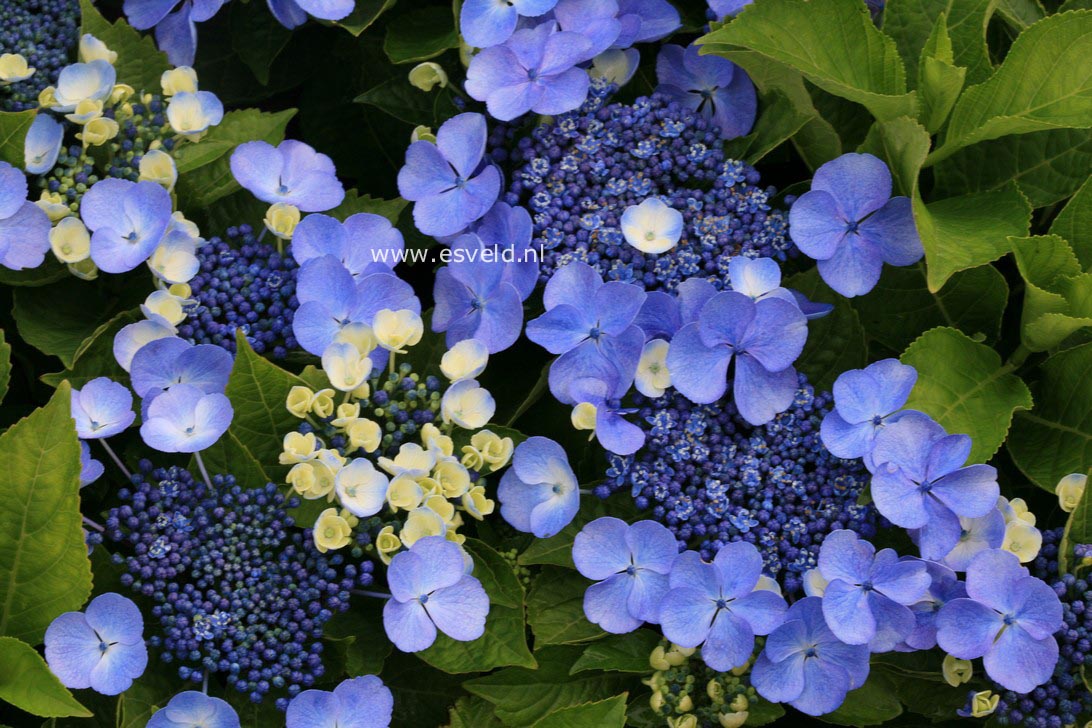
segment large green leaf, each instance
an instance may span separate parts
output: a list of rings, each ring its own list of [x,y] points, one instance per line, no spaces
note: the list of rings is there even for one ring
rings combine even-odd
[[[229,430],[218,441],[201,452],[202,461],[211,477],[219,474],[232,475],[239,486],[249,489],[262,488],[270,482],[270,477],[254,456],[238,439],[237,435]],[[200,470],[194,456],[188,467],[191,473],[198,474]]]
[[[256,2],[234,3],[230,6],[231,18],[231,44],[234,51],[253,73],[262,86],[269,86],[271,66],[287,45],[292,36],[292,32],[280,24],[264,4]]]
[[[11,377],[11,353],[12,349],[11,344],[6,341],[4,332],[0,329],[0,401],[1,403],[8,390]]]
[[[733,140],[726,146],[726,152],[732,159],[743,159],[752,164],[756,163],[777,147],[794,136],[801,128],[816,117],[800,109],[793,100],[781,90],[775,89],[761,96],[762,110],[752,130],[748,135]]]
[[[355,36],[359,36],[368,28],[385,12],[395,5],[396,0],[357,0],[353,11],[350,15],[336,23],[350,32]]]
[[[1073,195],[1086,180],[1092,165],[1092,131],[1078,129],[1043,131],[991,140],[963,149],[934,167],[935,177],[934,195],[941,197],[1000,189],[1013,180],[1035,208],[1049,205]]]
[[[929,163],[935,163],[972,144],[1009,135],[1052,129],[1092,127],[1092,67],[1086,61],[1092,54],[1092,12],[1078,11],[1051,16],[1035,24],[1017,38],[1002,64],[988,80],[965,91],[953,110],[943,145],[930,156]]]
[[[816,85],[830,93],[864,105],[878,118],[886,119],[915,114],[914,94],[907,94],[905,69],[894,42],[875,27],[864,3],[844,0],[756,0],[731,22],[699,39],[704,52],[719,52],[735,46],[750,49],[797,70]]]
[[[504,725],[499,721],[494,713],[493,706],[487,701],[476,696],[465,696],[458,699],[451,708],[448,722],[449,728],[500,728]]]
[[[0,637],[0,699],[36,716],[49,718],[64,717],[91,717],[92,713],[78,702],[51,671],[37,651],[26,643],[11,637]]]
[[[442,122],[458,113],[453,101],[455,97],[449,88],[435,88],[427,93],[411,85],[405,76],[399,75],[382,82],[355,98],[354,102],[374,106],[395,118],[412,125],[425,125],[436,129]]]
[[[959,95],[965,82],[967,71],[965,67],[956,64],[947,25],[947,14],[941,13],[937,18],[930,36],[921,52],[921,60],[918,70],[918,82],[920,98],[920,109],[919,118],[926,129],[932,133],[941,128]]]
[[[234,417],[229,430],[269,473],[281,475],[284,469],[277,464],[284,435],[296,429],[301,421],[286,409],[286,399],[292,386],[305,386],[302,380],[256,354],[240,330],[236,333],[237,354],[226,391],[234,409]]]
[[[61,381],[68,380],[73,387],[80,388],[92,379],[105,376],[115,380],[127,381],[128,374],[118,363],[113,352],[113,345],[116,334],[123,328],[144,318],[138,308],[120,313],[94,331],[79,347],[74,353],[71,366],[62,371],[44,374],[40,377],[41,381],[55,388]]]
[[[1026,236],[1030,226],[1031,206],[1013,183],[1000,189],[941,200],[927,205],[917,198],[913,200],[914,217],[926,254],[928,287],[933,291],[939,291],[954,273],[989,263],[1005,255],[1009,249],[1008,238]]]
[[[626,702],[628,694],[624,693],[611,698],[562,708],[545,716],[534,723],[532,728],[622,728],[626,723]]]
[[[435,57],[447,50],[459,47],[459,35],[455,23],[450,15],[433,6],[428,6],[415,9],[392,20],[387,26],[383,49],[392,63],[401,64],[421,62]]]
[[[986,27],[997,0],[890,0],[884,7],[883,32],[893,38],[907,66],[907,72],[911,78],[917,78],[919,57],[939,15],[944,12],[953,54],[953,65],[967,68],[967,78],[970,83],[977,83],[989,77],[992,70],[986,42]]]
[[[582,652],[579,647],[554,646],[540,649],[535,655],[540,667],[536,671],[523,668],[507,668],[467,682],[463,685],[467,691],[492,703],[499,718],[509,726],[530,726],[543,717],[561,708],[581,704],[614,696],[631,685],[632,677],[616,673],[583,672],[570,676],[570,668]]]
[[[1092,324],[1092,276],[1081,274],[1080,264],[1068,243],[1057,235],[1010,239],[1019,271],[1025,282],[1025,291],[1021,321],[1021,332],[1024,345],[1031,351],[1044,351],[1055,347],[1076,331]]]
[[[1016,414],[1007,448],[1018,466],[1033,482],[1052,493],[1059,478],[1074,472],[1085,472],[1092,461],[1092,342],[1054,355],[1041,366],[1041,378],[1033,387],[1037,405],[1034,411]]]
[[[528,622],[534,632],[536,645],[568,644],[587,641],[603,636],[604,631],[585,617],[583,604],[584,594],[591,583],[577,572],[554,566],[545,566],[532,583],[527,603]]]
[[[812,301],[833,304],[834,310],[825,317],[808,322],[808,336],[803,352],[795,364],[796,368],[807,376],[811,384],[818,390],[829,390],[839,375],[846,370],[864,367],[868,362],[868,349],[863,328],[857,313],[846,298],[834,294],[821,280],[815,267],[787,279],[784,285],[805,295]]]
[[[394,648],[384,631],[381,614],[382,606],[378,599],[354,600],[350,610],[337,614],[324,626],[323,637],[332,652],[339,652],[345,673],[352,677],[368,674],[378,674],[382,671],[385,660]]]
[[[895,682],[885,674],[874,670],[861,687],[849,692],[841,706],[833,712],[819,717],[823,722],[847,726],[863,726],[880,725],[899,716],[904,711],[895,693]]]
[[[1089,177],[1058,215],[1050,227],[1050,232],[1063,238],[1070,244],[1085,271],[1092,269],[1092,177]]]
[[[983,335],[989,343],[998,337],[1009,291],[1005,278],[992,266],[986,265],[955,273],[939,291],[931,292],[927,286],[924,263],[906,267],[886,266],[876,287],[866,295],[852,300],[868,336],[894,352],[900,352],[925,330],[939,326],[950,326],[972,337]]]
[[[888,121],[878,121],[870,129],[859,151],[871,153],[886,161],[892,173],[894,190],[898,194],[912,197],[917,194],[919,172],[929,150],[930,140],[928,132],[916,120],[909,117],[901,117]]]
[[[0,111],[0,161],[22,168],[25,162],[24,153],[24,146],[27,133],[37,113],[35,109],[17,112]]]
[[[478,539],[469,538],[464,544],[464,548],[474,561],[473,575],[479,579],[489,595],[491,603],[510,608],[522,608],[525,596],[524,589],[510,562],[488,544]]]
[[[12,636],[36,644],[40,641],[48,624],[61,613],[79,609],[91,593],[91,568],[83,535],[79,502],[80,448],[70,410],[70,388],[63,384],[55,392],[49,403],[18,422],[0,436],[0,453],[5,469],[5,485],[0,490],[0,635]]]
[[[968,434],[974,440],[969,461],[976,463],[988,461],[1005,440],[1014,410],[1030,410],[1033,404],[1031,394],[1023,381],[1013,374],[1011,366],[1003,366],[999,356],[992,348],[976,342],[955,329],[943,327],[927,331],[902,354],[901,361],[917,368],[918,378],[906,407],[928,413],[951,434]]]
[[[351,189],[346,192],[346,197],[340,205],[325,213],[342,221],[349,216],[360,213],[371,213],[385,217],[393,224],[397,224],[400,216],[410,203],[401,198],[386,200],[379,198],[374,198],[367,194],[361,195],[356,189]]]
[[[143,35],[121,20],[111,23],[102,16],[91,0],[80,0],[81,21],[81,34],[90,34],[105,43],[117,56],[114,66],[117,72],[117,81],[132,86],[137,92],[160,93],[160,77],[170,66],[165,55],[157,49],[151,34]]]
[[[622,635],[610,635],[605,638],[591,643],[570,669],[573,674],[584,671],[595,670],[626,672],[644,674],[650,672],[650,657],[653,650],[660,644],[661,638],[660,634],[649,629],[641,629]]]

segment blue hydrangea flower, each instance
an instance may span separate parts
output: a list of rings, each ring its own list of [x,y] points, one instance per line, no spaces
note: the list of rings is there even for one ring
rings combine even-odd
[[[424,234],[438,236],[454,235],[485,214],[497,200],[500,190],[501,177],[496,167],[483,160],[487,138],[486,117],[476,113],[462,113],[444,122],[437,131],[435,143],[420,140],[407,147],[405,163],[398,175],[398,189],[403,198],[415,202],[413,214],[416,227]]]
[[[511,466],[502,477],[496,494],[501,504],[501,516],[518,531],[531,533],[540,538],[547,538],[554,535],[571,522],[579,509],[579,485],[563,448],[557,443],[545,437],[535,436],[529,438],[515,448]]]
[[[86,63],[74,63],[63,68],[58,76],[54,94],[56,103],[49,108],[56,113],[65,114],[72,112],[81,101],[105,101],[112,91],[116,81],[116,71],[108,61],[99,59]]]
[[[795,201],[789,213],[789,234],[802,253],[818,261],[818,269],[823,280],[838,293],[850,297],[866,294],[877,284],[883,263],[898,266],[909,265],[921,259],[924,252],[914,221],[909,197],[891,197],[892,177],[885,163],[873,155],[850,153],[822,165],[815,173],[810,190]]]
[[[620,17],[623,23],[627,23],[627,16],[636,16],[639,20],[639,25],[630,43],[639,43],[656,41],[666,37],[681,27],[681,18],[677,9],[667,0],[619,0],[618,4]]]
[[[561,31],[576,33],[586,38],[590,45],[585,52],[584,60],[590,59],[611,48],[624,48],[632,45],[640,25],[640,17],[635,15],[624,18],[619,16],[619,7],[616,0],[559,0],[552,15]]]
[[[594,435],[601,445],[609,452],[618,455],[631,455],[641,448],[645,441],[645,433],[639,426],[626,420],[624,415],[629,414],[634,410],[622,408],[621,401],[629,389],[631,381],[622,379],[617,372],[608,369],[598,376],[586,377],[579,377],[568,386],[567,393],[576,405],[590,404],[595,407]]]
[[[821,546],[818,560],[820,573],[829,582],[823,595],[822,610],[833,633],[847,644],[868,645],[872,652],[889,652],[910,634],[915,625],[915,619],[908,606],[920,602],[930,584],[930,578],[922,561],[901,561],[893,549],[884,549],[877,552],[874,546],[848,530],[839,530],[828,535]]]
[[[105,593],[90,601],[84,612],[67,612],[54,619],[45,632],[45,656],[50,669],[66,687],[77,689],[89,688],[106,695],[117,695],[128,689],[132,682],[143,674],[147,665],[148,655],[143,636],[144,623],[139,609],[134,602],[116,593]]]
[[[756,301],[768,298],[779,298],[797,304],[797,299],[788,289],[781,287],[781,269],[772,258],[750,258],[743,256],[734,256],[728,266],[729,282],[731,289],[743,294]]]
[[[211,19],[228,0],[151,0],[125,0],[123,10],[130,25],[139,30],[147,30],[154,27],[158,47],[166,53],[171,64],[175,66],[192,66],[195,57],[197,37],[196,24]]]
[[[728,16],[735,16],[745,7],[750,4],[753,0],[708,0],[708,4],[710,9],[718,19],[722,19]]]
[[[28,185],[24,173],[6,162],[0,162],[0,265],[15,270],[36,267],[42,263],[50,247],[49,236],[52,226],[48,216],[35,204],[27,201]]]
[[[942,563],[957,572],[965,572],[972,559],[979,553],[986,550],[1000,548],[1004,541],[1006,526],[1005,518],[1000,509],[995,508],[984,516],[977,518],[960,518],[961,533],[958,543],[943,558]],[[915,532],[911,532],[912,539],[919,537]]]
[[[303,691],[289,703],[286,714],[286,728],[386,728],[390,725],[393,709],[393,694],[375,674],[343,680],[332,692],[314,689]]]
[[[646,622],[657,623],[660,603],[668,589],[668,578],[678,553],[678,543],[668,529],[658,522],[646,520],[629,525],[617,518],[603,517],[588,523],[574,539],[572,555],[575,566],[583,576],[596,582],[586,590],[584,598],[584,613],[590,621],[608,632],[619,634],[629,632]]]
[[[478,238],[460,235],[451,242],[452,251],[463,250],[467,251],[464,257],[468,257],[470,250],[488,250],[493,260],[503,264],[502,279],[515,286],[519,292],[521,300],[526,300],[534,290],[539,277],[539,254],[530,247],[533,229],[530,214],[521,206],[512,206],[498,200],[481,219],[471,224],[467,230]],[[483,253],[476,252],[480,260]]]
[[[103,475],[105,469],[103,463],[93,458],[91,453],[89,444],[86,441],[80,440],[80,458],[81,470],[79,478],[80,482],[80,487],[82,488],[94,482]]]
[[[355,0],[267,0],[268,6],[276,19],[285,27],[291,29],[303,24],[309,15],[321,20],[335,21],[344,19],[351,14],[356,5]]]
[[[115,336],[112,349],[115,359],[124,370],[130,371],[132,360],[137,352],[148,343],[155,340],[175,336],[177,331],[167,320],[157,315],[152,318],[126,325]]]
[[[953,570],[942,564],[934,562],[925,562],[925,566],[931,581],[930,585],[923,598],[910,606],[915,618],[915,627],[905,640],[905,647],[912,650],[929,650],[936,646],[936,616],[946,603],[955,599],[966,597],[966,589]]]
[[[734,401],[741,415],[751,424],[762,425],[789,407],[796,393],[797,375],[792,365],[803,349],[807,336],[807,320],[795,304],[779,298],[767,298],[756,301],[737,291],[726,291],[713,296],[702,307],[697,320],[682,327],[672,339],[667,361],[673,384],[683,395],[697,403],[710,403],[722,398],[727,388],[727,372],[732,359],[736,360],[733,382]]]
[[[822,443],[836,456],[844,458],[864,458],[866,465],[872,467],[871,453],[876,434],[886,425],[894,423],[904,414],[901,409],[905,404],[916,382],[917,372],[913,367],[902,364],[896,359],[887,359],[873,363],[863,369],[846,371],[839,376],[833,387],[835,409],[824,418],[821,428]]]
[[[757,111],[757,99],[753,83],[744,71],[729,60],[713,55],[701,55],[696,44],[686,48],[676,45],[666,45],[661,50],[657,60],[658,93],[662,93],[686,108],[693,109],[711,121],[720,131],[725,140],[745,135],[752,129]]]
[[[179,384],[193,385],[207,394],[225,391],[233,363],[233,356],[223,348],[213,345],[194,345],[180,338],[171,337],[153,341],[145,345],[134,355],[130,370],[132,388],[139,397],[147,398]]]
[[[1063,626],[1062,607],[1057,594],[1044,582],[1031,576],[1013,553],[991,549],[976,556],[968,567],[966,575],[967,598],[955,599],[945,604],[936,618],[937,642],[942,649],[960,659],[982,658],[989,677],[1006,688],[1024,694],[1050,679],[1059,656],[1058,644],[1053,635]]]
[[[866,645],[848,645],[838,639],[825,621],[819,597],[807,597],[793,604],[784,615],[785,622],[768,636],[764,649],[752,667],[751,682],[761,696],[772,702],[787,703],[804,713],[815,716],[831,712],[840,706],[848,692],[863,685],[869,673],[869,651]]]
[[[220,124],[224,116],[224,107],[220,100],[214,93],[206,91],[184,91],[173,94],[165,112],[172,130],[183,137],[198,141],[210,127]]]
[[[230,159],[230,167],[235,180],[260,200],[271,204],[280,203],[291,204],[305,212],[320,212],[334,208],[344,200],[344,189],[336,176],[336,170],[331,159],[305,143],[294,140],[285,140],[275,147],[264,141],[247,142],[236,147]]]
[[[149,720],[146,728],[240,728],[240,721],[237,714],[228,702],[219,698],[211,697],[196,691],[186,691],[176,695],[162,708],[153,714]]]
[[[411,548],[394,556],[388,569],[387,578],[392,597],[384,606],[383,621],[387,635],[400,650],[407,652],[420,651],[432,645],[439,631],[458,641],[473,641],[483,634],[486,617],[489,611],[489,598],[478,579],[466,573],[463,552],[459,546],[441,536],[431,536],[416,541]]]
[[[435,305],[431,326],[435,332],[446,332],[447,347],[466,339],[476,339],[486,344],[490,355],[505,350],[514,344],[522,331],[523,309],[519,291],[504,279],[504,266],[493,262],[454,262],[437,271],[434,286]]]
[[[399,261],[405,246],[402,234],[384,217],[370,213],[359,213],[349,216],[343,223],[328,215],[314,214],[306,216],[296,227],[292,238],[291,251],[293,257],[301,266],[311,260],[332,254],[356,278],[372,273],[391,271]]]
[[[660,623],[666,638],[683,647],[701,647],[702,659],[716,671],[727,671],[743,665],[751,658],[756,635],[767,635],[782,623],[788,605],[779,593],[757,588],[763,569],[763,560],[755,546],[744,541],[724,545],[718,552],[712,563],[704,562],[697,552],[688,551],[680,555],[671,570],[670,587],[660,606]]]
[[[71,413],[76,425],[77,433],[81,439],[101,439],[110,437],[121,432],[134,422],[136,415],[132,407],[132,395],[126,387],[106,377],[99,377],[86,383],[82,389],[71,389]]]
[[[569,390],[572,383],[582,378],[599,376],[606,380],[616,376],[627,388],[633,379],[645,339],[644,333],[633,323],[646,297],[645,292],[635,285],[616,281],[605,283],[594,268],[583,262],[577,261],[563,267],[551,277],[544,290],[545,314],[527,323],[527,337],[552,353],[562,355],[550,366],[549,386],[555,397],[564,403],[577,404]]]
[[[504,44],[486,48],[472,59],[467,71],[466,89],[470,96],[486,103],[490,116],[503,121],[510,121],[530,111],[540,114],[558,114],[578,108],[587,97],[590,79],[586,71],[575,66],[595,56],[591,42],[584,34],[559,30],[556,22],[548,21],[537,26],[516,31]]]
[[[310,261],[300,269],[297,284],[297,298],[300,304],[293,319],[293,331],[301,347],[317,356],[321,356],[329,344],[335,341],[344,328],[356,325],[370,326],[376,313],[383,309],[398,310],[407,309],[420,314],[420,303],[414,294],[412,287],[391,273],[375,273],[355,280],[349,271],[333,256],[327,255]]]
[[[26,172],[33,174],[44,174],[50,171],[55,165],[62,146],[64,134],[64,126],[50,115],[46,114],[37,114],[28,131],[24,144],[24,160]]]
[[[170,193],[162,186],[153,182],[136,182],[115,178],[106,178],[96,183],[84,194],[80,206],[81,218],[91,232],[91,258],[100,269],[109,273],[121,273],[132,270],[146,261],[156,249],[168,228],[173,210]]]
[[[460,13],[459,30],[467,44],[479,48],[484,48],[500,44],[509,38],[515,30],[520,17],[538,17],[552,10],[559,0],[513,0],[502,2],[495,0],[467,0],[462,6]]]
[[[962,531],[959,518],[979,518],[995,509],[1000,492],[995,467],[982,464],[964,466],[972,447],[971,439],[965,435],[946,435],[942,427],[924,414],[911,412],[884,428],[876,437],[871,456],[875,464],[871,487],[872,497],[879,512],[894,524],[911,529],[920,529],[918,541],[923,559],[941,560],[958,544]]]
[[[192,384],[175,384],[167,391],[155,397],[147,409],[147,414],[140,429],[140,434],[147,445],[163,452],[178,452],[193,453],[206,449],[217,441],[227,431],[233,416],[233,408],[227,397],[219,393],[208,394]]]

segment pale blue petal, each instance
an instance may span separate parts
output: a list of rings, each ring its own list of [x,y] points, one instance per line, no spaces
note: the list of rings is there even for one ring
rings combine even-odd
[[[816,172],[812,182],[812,190],[819,190],[827,192],[838,200],[840,208],[850,221],[860,221],[886,204],[891,196],[892,178],[887,166],[883,161],[871,154],[848,153],[822,165]]]
[[[453,585],[438,589],[429,595],[425,609],[439,630],[453,639],[461,641],[472,641],[484,635],[486,617],[489,611],[489,598],[479,580],[466,574]]]
[[[789,213],[789,234],[799,250],[812,259],[823,260],[831,258],[844,242],[847,234],[847,222],[839,210],[836,199],[825,191],[811,190],[800,197],[793,203]]]
[[[705,404],[715,402],[723,396],[727,388],[727,369],[732,357],[732,351],[726,347],[709,348],[703,341],[698,323],[691,323],[680,329],[672,339],[667,358],[667,365],[672,377],[672,384],[678,391],[692,401]]]
[[[984,658],[984,666],[988,675],[1002,686],[1018,693],[1027,693],[1049,680],[1053,673],[1059,657],[1059,648],[1055,637],[1049,636],[1036,640],[1021,628],[1010,628],[1003,632]]]
[[[715,601],[701,591],[686,587],[671,589],[664,597],[659,608],[659,622],[665,637],[674,643],[687,648],[697,647],[708,637],[717,609]]]
[[[923,257],[924,251],[914,220],[909,197],[896,197],[887,202],[883,207],[861,223],[859,230],[860,234],[874,243],[880,251],[884,262],[897,266],[911,265]]]
[[[702,646],[701,654],[704,662],[716,671],[725,672],[740,666],[747,662],[754,648],[754,634],[747,622],[726,610],[721,610],[715,618],[706,640]]]
[[[822,610],[828,626],[837,638],[849,644],[866,644],[875,636],[877,625],[869,606],[869,594],[858,586],[837,579],[829,582],[822,599]]]
[[[417,601],[400,602],[392,599],[386,602],[383,611],[383,621],[386,634],[398,649],[404,652],[417,652],[430,647],[435,641],[437,634],[436,627],[423,606]]]
[[[792,367],[776,372],[769,372],[758,362],[748,354],[737,356],[733,385],[734,402],[741,416],[749,423],[756,426],[769,422],[778,414],[788,409],[794,400],[798,385],[798,375]]]
[[[592,585],[586,590],[583,603],[584,613],[588,620],[608,632],[618,634],[631,632],[645,621],[629,613],[628,604],[634,580],[629,574],[621,573],[610,576],[605,580]]]
[[[572,559],[577,570],[588,579],[599,581],[625,570],[630,564],[630,554],[628,533],[630,527],[622,520],[611,517],[601,517],[592,521],[582,528],[575,538],[572,549]]]
[[[985,605],[970,599],[955,599],[944,605],[938,614],[936,620],[938,645],[946,652],[960,659],[974,659],[985,655],[990,649],[997,634],[1004,625],[1000,615]]]

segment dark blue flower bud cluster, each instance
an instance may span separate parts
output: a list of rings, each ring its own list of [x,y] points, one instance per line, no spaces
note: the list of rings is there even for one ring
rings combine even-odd
[[[816,394],[802,373],[794,405],[766,425],[755,427],[747,423],[727,399],[712,405],[696,405],[672,389],[659,398],[633,397],[640,421],[647,422],[645,446],[632,456],[610,455],[606,481],[595,490],[602,498],[617,490],[630,490],[639,509],[650,509],[652,517],[664,523],[681,540],[710,561],[725,543],[744,540],[754,544],[764,556],[766,572],[779,580],[787,596],[799,593],[804,572],[816,566],[819,547],[828,532],[847,528],[870,540],[881,520],[873,506],[857,503],[870,478],[861,461],[836,459],[822,444],[819,434],[820,423],[833,404],[829,393]]]
[[[394,458],[404,442],[420,442],[420,430],[424,425],[437,422],[440,418],[441,398],[446,388],[444,382],[435,376],[421,377],[407,361],[398,365],[397,372],[391,374],[385,370],[374,371],[369,381],[370,396],[356,400],[360,405],[360,417],[377,422],[383,433],[378,455]],[[336,418],[336,414],[321,421],[323,426],[319,430],[306,421],[298,430],[303,433],[313,432],[331,448],[336,449],[345,457],[362,457],[368,454],[361,449],[349,449],[345,432],[328,423]]]
[[[1081,676],[1092,674],[1092,581],[1069,574],[1059,576],[1058,557],[1063,528],[1057,528],[1043,532],[1043,545],[1030,570],[1032,575],[1049,583],[1062,602],[1064,626],[1056,633],[1060,654],[1052,679],[1027,694],[1020,694],[995,686],[994,691],[1001,696],[992,720],[1001,725],[1029,728],[1064,728],[1092,718],[1092,695]]]
[[[78,0],[3,0],[0,4],[0,53],[21,54],[36,71],[29,79],[0,88],[0,111],[20,111],[37,107],[39,91],[56,82],[59,72],[70,60],[79,39],[80,13]]]
[[[188,312],[189,316],[179,327],[179,335],[196,344],[215,344],[235,353],[235,330],[241,328],[256,352],[281,360],[299,347],[291,327],[298,303],[295,295],[298,264],[290,255],[280,253],[274,245],[260,242],[249,225],[228,228],[224,238],[213,237],[197,249],[200,270],[189,283],[196,303]]]
[[[152,463],[143,460],[131,486],[117,493],[124,504],[109,511],[105,524],[107,536],[128,551],[113,558],[126,569],[121,582],[153,603],[151,611],[159,627],[149,641],[164,662],[177,664],[180,677],[199,683],[207,674],[222,673],[228,685],[257,702],[273,692],[279,708],[323,675],[322,652],[323,625],[336,613],[348,609],[351,590],[372,584],[372,561],[348,565],[340,554],[319,554],[306,531],[297,528],[285,509],[299,504],[297,499],[284,499],[273,483],[257,489],[242,489],[231,475],[214,475],[212,491],[183,468],[153,469]]]
[[[651,290],[673,291],[680,282],[695,275],[708,278],[719,286],[726,283],[729,257],[743,253],[783,260],[795,250],[787,235],[787,216],[769,206],[774,189],[758,187],[759,173],[743,162],[726,159],[717,131],[707,121],[657,93],[630,104],[602,104],[611,87],[596,86],[587,105],[538,128],[518,142],[510,155],[515,167],[505,202],[525,206],[532,215],[534,231],[533,247],[545,249],[539,275],[544,283],[560,265],[580,259],[595,267],[605,279],[630,282]],[[678,244],[665,254],[646,254],[627,244],[619,225],[623,212],[650,196],[660,196],[683,215],[684,229]]]

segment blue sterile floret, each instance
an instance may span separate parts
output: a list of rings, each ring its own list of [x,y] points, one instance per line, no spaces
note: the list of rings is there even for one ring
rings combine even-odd
[[[19,111],[34,108],[38,105],[38,94],[45,87],[56,82],[60,70],[68,63],[79,38],[80,13],[78,0],[4,0],[0,5],[0,53],[22,54],[29,66],[37,69],[29,79],[14,83],[0,90],[0,111]]]
[[[201,269],[189,283],[196,305],[190,310],[188,318],[179,326],[179,335],[197,344],[214,344],[235,352],[235,329],[242,328],[254,350],[280,360],[299,347],[291,326],[298,303],[295,295],[297,264],[291,255],[279,253],[274,245],[259,242],[249,224],[228,228],[224,238],[213,237],[196,250]]]
[[[546,282],[557,268],[573,260],[583,260],[596,267],[605,279],[636,283],[646,289],[673,292],[680,281],[693,276],[709,277],[721,288],[726,280],[729,257],[744,254],[782,259],[796,252],[786,234],[787,222],[784,214],[769,207],[774,189],[758,187],[759,175],[750,165],[724,157],[719,133],[709,122],[660,94],[640,98],[632,104],[604,104],[613,87],[595,84],[589,102],[578,111],[558,116],[552,124],[541,126],[519,141],[509,156],[515,164],[505,202],[526,205],[534,221],[533,247],[545,247],[539,280]],[[658,196],[684,216],[684,229],[677,246],[662,254],[645,254],[626,243],[619,223],[623,211],[651,196]],[[496,129],[493,137],[494,147],[510,133],[504,126]],[[494,150],[494,158],[505,158],[508,154]]]
[[[231,474],[212,477],[213,491],[182,468],[155,469],[148,460],[142,461],[130,487],[117,492],[124,504],[109,511],[105,522],[106,536],[122,545],[114,560],[126,569],[120,581],[155,604],[149,613],[159,625],[149,640],[164,662],[177,664],[180,677],[200,683],[206,673],[221,673],[229,685],[258,703],[272,692],[279,708],[322,676],[322,626],[336,613],[348,608],[351,589],[372,584],[372,561],[348,564],[342,555],[318,553],[305,531],[297,528],[285,509],[298,504],[298,499],[284,499],[273,484],[253,489],[242,489]]]
[[[595,489],[600,497],[619,490],[630,490],[639,509],[650,509],[651,516],[667,525],[681,541],[697,549],[705,560],[712,560],[722,546],[738,540],[756,544],[763,556],[766,572],[780,581],[787,595],[800,594],[804,572],[815,566],[820,544],[829,532],[848,528],[870,539],[882,520],[871,505],[858,505],[858,500],[870,477],[860,461],[839,459],[830,454],[819,439],[819,423],[832,406],[829,393],[816,393],[803,375],[793,405],[764,426],[753,427],[744,420],[730,401],[698,406],[673,390],[654,400],[638,394],[633,397],[639,420],[647,424],[646,446],[632,456],[611,455],[605,483]]]

